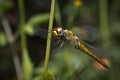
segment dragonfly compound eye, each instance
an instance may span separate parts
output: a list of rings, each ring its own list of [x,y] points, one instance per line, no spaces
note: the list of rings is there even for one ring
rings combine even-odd
[[[53,36],[58,36],[58,35],[57,31],[54,31],[52,32]]]
[[[58,26],[59,27],[54,28],[53,33],[54,36],[59,36],[60,37],[64,35],[64,31],[63,28]]]
[[[63,36],[64,34],[62,30],[60,33],[59,31],[59,36]]]

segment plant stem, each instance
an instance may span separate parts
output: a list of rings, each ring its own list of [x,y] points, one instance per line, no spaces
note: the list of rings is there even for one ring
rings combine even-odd
[[[51,37],[51,32],[53,24],[53,20],[54,12],[55,0],[51,0],[51,9],[50,13],[49,26],[48,30],[47,43],[46,52],[44,65],[43,70],[43,74],[45,74],[47,72],[49,59],[50,51]]]
[[[27,48],[26,45],[26,36],[24,32],[24,28],[25,20],[25,14],[24,10],[25,12],[24,8],[24,4],[23,0],[18,0],[18,2],[20,13],[20,29],[21,39],[21,43],[22,53],[25,51],[23,50]]]
[[[12,53],[13,61],[15,68],[16,73],[17,75],[17,79],[19,80],[23,80],[22,72],[21,67],[21,66],[18,54],[15,48],[16,47],[15,42],[14,35],[13,37],[12,31],[10,27],[9,23],[6,17],[3,17],[1,21],[2,21],[2,24],[5,31],[6,35],[9,45],[10,48]]]
[[[103,42],[103,45],[102,46],[104,49],[109,47],[110,44],[109,43],[110,39],[109,41],[110,37],[109,33],[110,35],[109,30],[108,17],[107,13],[108,9],[107,11],[108,7],[107,9],[108,4],[107,6],[108,1],[106,0],[99,0],[99,9],[100,23],[100,28],[101,34],[101,38]]]
[[[22,56],[22,66],[23,72],[24,76],[23,74],[25,80],[30,80],[31,75],[30,77],[29,77],[25,75],[29,75],[24,73],[27,73],[25,72],[26,62],[29,62],[26,60],[26,56],[29,57],[28,55],[27,44],[26,39],[26,35],[24,30],[25,20],[25,14],[24,10],[25,12],[24,7],[24,1],[22,0],[18,0],[19,11],[20,15],[20,25],[19,26],[20,30],[21,42]],[[30,60],[29,61],[30,63]],[[32,66],[31,65],[31,67],[32,67]]]

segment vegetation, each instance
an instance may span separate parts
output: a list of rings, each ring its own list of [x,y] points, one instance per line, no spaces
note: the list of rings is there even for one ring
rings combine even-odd
[[[120,49],[120,41],[119,43],[120,37],[120,22],[119,17],[120,19],[119,13],[120,9],[119,0],[43,0],[33,0],[35,1],[28,0],[22,1],[24,0],[0,0],[0,80],[120,80],[119,73],[120,75],[119,65],[120,67],[120,53],[119,55]],[[100,53],[95,52],[98,55],[112,68],[108,70],[103,67],[94,60],[93,60],[87,55],[83,52],[78,50],[74,48],[69,45],[65,44],[61,47],[59,46],[62,44],[52,38],[52,29],[56,26],[62,26],[63,28],[72,30],[74,32],[80,37],[85,36],[85,41],[89,44],[99,48]],[[83,35],[79,35],[77,33],[80,33],[83,32]]]

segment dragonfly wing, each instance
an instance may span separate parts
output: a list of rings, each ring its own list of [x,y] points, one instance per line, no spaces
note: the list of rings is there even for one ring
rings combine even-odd
[[[72,30],[75,34],[76,35],[80,38],[79,39],[92,42],[93,41],[96,39],[96,31],[94,27],[92,26],[82,26],[84,27],[73,28]]]
[[[53,36],[52,38],[51,45],[52,43],[51,48],[53,53],[58,52],[61,48],[63,44],[63,41],[59,40],[60,39],[55,39]],[[48,39],[47,38],[48,31],[46,29],[40,28],[36,28],[35,31],[35,35],[38,35],[36,36],[40,37],[44,39]]]
[[[90,45],[85,42],[83,42],[86,47],[92,52],[99,56],[100,58],[100,56],[104,56],[105,58],[105,52],[100,50],[97,48]]]
[[[56,43],[52,41],[52,46],[51,44],[52,52],[53,53],[58,53],[61,49],[63,47],[64,43],[63,41],[56,42]]]
[[[40,28],[35,28],[35,35],[36,35],[42,38],[46,39],[47,37],[48,31],[46,29]]]

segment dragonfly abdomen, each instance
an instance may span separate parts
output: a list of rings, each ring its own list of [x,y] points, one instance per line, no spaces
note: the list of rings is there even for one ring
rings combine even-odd
[[[111,68],[104,62],[96,55],[95,56],[95,52],[94,54],[91,50],[89,50],[85,44],[81,42],[81,46],[80,44],[79,49],[83,51],[88,55],[90,56],[97,61],[106,68],[109,69]]]

